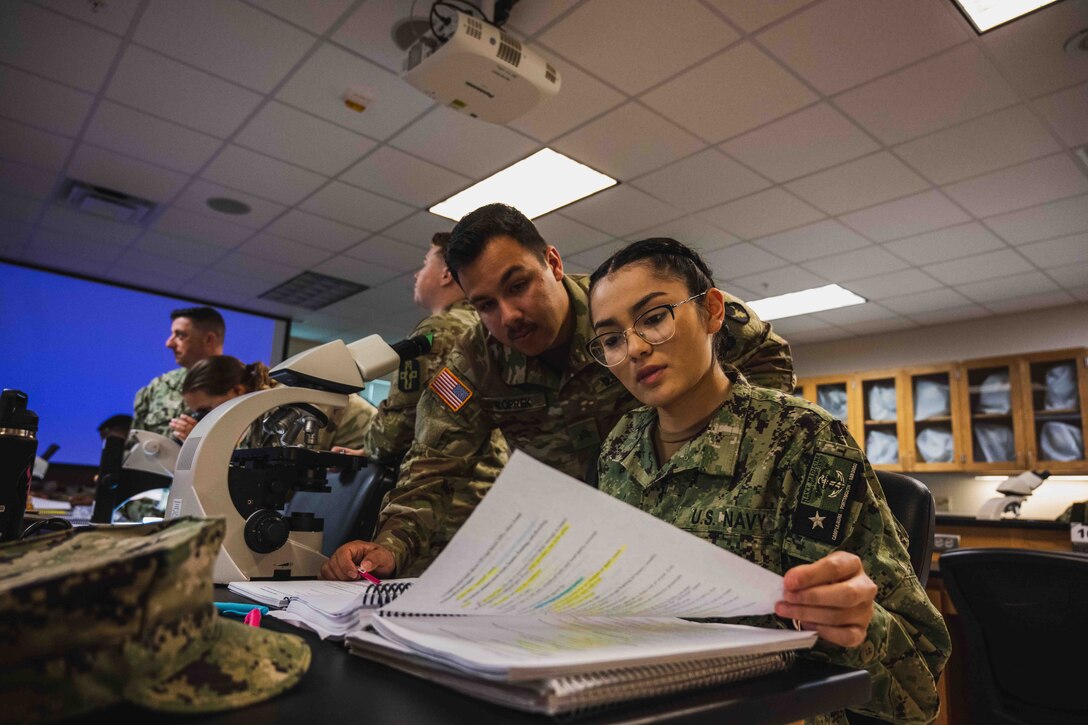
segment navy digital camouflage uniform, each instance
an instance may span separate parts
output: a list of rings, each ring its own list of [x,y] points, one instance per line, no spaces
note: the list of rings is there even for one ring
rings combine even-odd
[[[166,436],[170,435],[169,421],[186,412],[181,390],[188,369],[179,367],[155,378],[137,392],[134,402],[134,414],[131,430],[143,430]]]
[[[939,703],[935,683],[952,647],[946,625],[914,574],[906,549],[907,535],[890,512],[872,468],[844,427],[818,406],[790,395],[749,385],[737,371],[726,368],[734,387],[705,430],[678,450],[664,465],[660,465],[651,438],[658,414],[647,406],[626,414],[604,444],[598,466],[600,490],[777,573],[822,558],[836,549],[857,553],[878,591],[867,638],[860,646],[849,649],[820,641],[807,656],[870,671],[874,698],[861,712],[902,723],[924,723],[936,718]],[[770,616],[743,618],[743,623],[764,626],[787,626]],[[818,723],[846,723],[841,711],[809,720]]]
[[[467,300],[460,299],[441,312],[427,317],[416,326],[409,337],[425,335],[431,339],[431,349],[426,355],[402,362],[388,396],[380,405],[367,432],[364,446],[367,457],[396,468],[411,446],[415,432],[417,404],[428,383],[441,368],[460,337],[479,323],[479,316]],[[406,577],[418,576],[441,551],[474,508],[479,499],[473,487],[466,487],[456,493],[443,526],[432,539],[427,556],[419,557],[400,575]],[[487,486],[494,482],[509,457],[503,434],[497,429],[492,432],[490,446],[478,457],[472,477],[479,486]]]
[[[375,541],[389,549],[396,558],[398,576],[403,576],[415,559],[432,557],[430,549],[436,533],[446,527],[452,501],[460,500],[466,515],[485,494],[492,482],[475,480],[473,469],[490,445],[492,430],[500,430],[511,448],[517,448],[570,475],[583,479],[591,461],[596,459],[600,445],[620,416],[638,403],[607,369],[592,360],[584,345],[593,335],[588,309],[588,276],[567,274],[563,280],[575,319],[566,368],[560,373],[539,360],[502,345],[479,323],[461,338],[444,366],[470,396],[456,411],[434,390],[435,380],[421,396],[417,409],[415,439],[401,466],[397,486],[386,496]],[[751,375],[757,383],[792,391],[795,383],[788,344],[741,302],[727,295],[726,328],[733,343],[728,348],[729,359]]]

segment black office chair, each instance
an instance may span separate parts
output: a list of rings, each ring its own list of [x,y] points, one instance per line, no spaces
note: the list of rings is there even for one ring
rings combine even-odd
[[[940,573],[963,625],[968,643],[968,700],[973,722],[1000,725],[1047,725],[1088,722],[1088,700],[1084,692],[1084,655],[1088,650],[1088,630],[1084,618],[1088,596],[1088,555],[1079,553],[995,548],[965,548],[944,552],[939,559]]]
[[[908,552],[912,567],[922,585],[926,585],[930,568],[934,543],[935,521],[935,506],[932,494],[927,486],[915,478],[896,472],[880,470],[875,472],[893,516],[905,529],[909,538]]]
[[[367,465],[352,475],[334,474],[329,476],[328,483],[332,490],[326,493],[299,491],[294,494],[287,508],[288,512],[312,512],[316,517],[324,519],[322,553],[329,557],[339,546],[347,541],[357,539],[369,540],[373,537],[383,497],[396,483],[395,469],[369,459]]]

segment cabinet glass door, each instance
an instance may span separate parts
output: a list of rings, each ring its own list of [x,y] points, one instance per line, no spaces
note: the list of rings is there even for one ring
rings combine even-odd
[[[909,420],[908,433],[911,456],[909,463],[911,470],[962,470],[964,462],[957,439],[958,416],[954,411],[954,391],[958,387],[953,368],[908,371],[909,395]]]
[[[867,458],[874,468],[889,470],[902,470],[903,466],[900,454],[900,394],[898,377],[893,374],[886,376],[881,376],[861,379],[860,384],[862,396],[861,406],[863,413],[861,428],[861,443],[864,447]]]
[[[1022,471],[1026,464],[1022,425],[1022,407],[1016,363],[1011,359],[982,361],[968,361],[963,364],[963,376],[965,383],[964,445],[970,470],[1006,470],[1012,472]]]
[[[1081,471],[1086,467],[1084,435],[1086,427],[1084,353],[1065,355],[1035,355],[1027,357],[1029,411],[1027,421],[1031,437],[1028,464],[1031,468],[1068,471],[1072,470]]]

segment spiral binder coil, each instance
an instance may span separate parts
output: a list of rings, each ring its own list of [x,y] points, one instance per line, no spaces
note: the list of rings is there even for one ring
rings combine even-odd
[[[380,607],[387,604],[403,593],[411,586],[410,582],[406,583],[385,583],[370,586],[363,595],[362,602],[362,607]]]

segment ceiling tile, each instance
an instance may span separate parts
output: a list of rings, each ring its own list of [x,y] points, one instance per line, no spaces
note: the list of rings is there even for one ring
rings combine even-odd
[[[76,151],[68,167],[68,177],[158,202],[166,202],[175,196],[188,180],[188,176],[108,151],[87,145],[81,145]]]
[[[1069,157],[1062,153],[943,187],[946,193],[976,216],[987,216],[1088,192],[1088,179]]]
[[[470,185],[470,179],[387,146],[382,146],[342,174],[339,180],[420,206],[432,205],[446,198],[455,192]]]
[[[327,181],[325,177],[234,145],[227,145],[201,174],[205,178],[239,190],[288,205],[295,204],[308,196]]]
[[[834,325],[844,325],[877,320],[893,319],[897,317],[896,313],[874,302],[867,302],[818,313],[812,316]]]
[[[1050,154],[1061,150],[1049,132],[1025,106],[1016,106],[895,147],[897,155],[930,180],[939,184],[955,181]]]
[[[455,223],[450,220],[433,214],[427,211],[420,211],[395,225],[383,231],[383,235],[412,245],[424,250],[429,249],[430,241],[435,233],[441,231],[450,231]]]
[[[124,279],[138,284],[153,281],[154,288],[162,290],[171,290],[194,276],[204,268],[200,265],[130,247],[116,262],[110,273],[111,279],[122,275]]]
[[[806,330],[795,333],[791,336],[791,340],[796,343],[805,344],[811,344],[830,341],[847,338],[856,336],[849,331],[835,326],[828,326],[813,330]]]
[[[764,124],[816,101],[818,97],[765,53],[749,43],[743,43],[701,64],[646,94],[643,98],[645,103],[711,143],[716,143]],[[657,53],[646,53],[646,57],[655,57]]]
[[[441,106],[409,126],[390,141],[391,145],[457,172],[476,178],[485,176],[529,155],[539,149],[539,144],[505,127],[480,121]]]
[[[884,142],[895,143],[922,135],[1016,103],[1019,99],[1015,92],[975,45],[967,44],[919,64],[838,96],[835,100],[838,106]]]
[[[966,40],[968,36],[955,22],[939,0],[886,0],[877,4],[865,0],[830,0],[815,5],[759,35],[759,40],[798,73],[825,94],[832,94],[921,59]]]
[[[54,203],[47,209],[40,222],[41,227],[62,233],[80,237],[84,239],[110,244],[124,246],[130,243],[143,232],[143,228],[135,225],[121,223],[88,213],[74,210]]]
[[[43,204],[41,200],[22,195],[5,194],[0,194],[0,218],[18,222],[31,222],[36,219]]]
[[[579,268],[587,270],[587,274],[595,270],[607,259],[618,250],[626,246],[626,242],[619,240],[614,240],[601,245],[567,257],[564,261],[572,264]]]
[[[138,239],[131,249],[141,250],[162,256],[164,258],[204,266],[208,266],[223,258],[226,253],[225,249],[221,246],[161,233],[154,231],[149,231]]]
[[[738,25],[746,32],[752,32],[778,19],[811,2],[811,0],[778,0],[774,2],[752,2],[748,0],[709,0],[710,4],[716,8],[730,20]]]
[[[21,257],[22,261],[40,265],[50,269],[94,277],[104,277],[111,263],[73,254],[69,246],[62,242],[55,244],[45,244],[41,246],[31,245]]]
[[[619,185],[574,203],[564,208],[563,214],[617,237],[621,237],[682,215],[680,210],[661,202],[630,186]]]
[[[1088,195],[1075,197],[1006,214],[985,218],[984,223],[1001,237],[1010,243],[1017,244],[1064,235],[1088,229]]]
[[[275,97],[281,101],[372,138],[385,139],[434,104],[430,99],[386,69],[337,47],[327,44],[320,47],[289,79]],[[348,89],[355,89],[374,100],[363,113],[358,113],[346,107],[343,100]]]
[[[306,0],[302,2],[295,0],[249,0],[254,4],[318,35],[324,34],[340,17],[351,4],[353,0]]]
[[[903,317],[897,317],[892,319],[867,321],[853,324],[843,325],[843,328],[849,331],[855,335],[871,335],[905,329],[918,327],[918,324],[911,320]]]
[[[231,135],[257,106],[261,99],[258,94],[134,45],[130,45],[124,53],[106,91],[107,97],[185,126],[222,138]]]
[[[1088,26],[1088,4],[1078,1],[1056,3],[982,36],[981,40],[996,61],[1001,71],[1025,94],[1032,97],[1088,79],[1088,66],[1082,54],[1064,52],[1063,45],[1073,32]]]
[[[332,35],[332,41],[381,65],[394,73],[400,73],[408,52],[397,46],[393,39],[394,26],[413,17],[426,22],[430,8],[430,4],[409,0],[368,0],[356,7]],[[289,4],[292,0],[280,0]]]
[[[375,147],[378,142],[316,117],[276,102],[265,105],[234,138],[235,143],[327,176],[334,176]]]
[[[883,300],[890,297],[923,292],[943,288],[941,283],[918,269],[906,269],[904,270],[857,279],[844,282],[843,286],[869,300]],[[815,263],[803,265],[811,269]]]
[[[928,265],[923,268],[927,273],[948,284],[956,285],[1031,271],[1033,266],[1016,251],[1009,248],[959,259]]]
[[[73,137],[78,134],[93,102],[93,95],[43,79],[6,66],[0,66],[0,98],[4,99],[3,114],[15,120],[40,127],[45,130]]]
[[[694,216],[686,216],[666,222],[656,227],[639,231],[642,238],[663,237],[674,238],[701,253],[720,249],[741,242],[737,237]]]
[[[533,2],[516,4],[511,8],[509,20],[511,27],[521,33],[528,34],[535,34],[554,20],[565,11],[578,4],[581,0],[537,0]]]
[[[1088,143],[1088,124],[1084,123],[1088,115],[1088,84],[1082,84],[1036,100],[1034,104],[1047,122],[1069,147]]]
[[[703,254],[704,260],[714,273],[715,279],[726,279],[737,280],[752,274],[769,270],[788,266],[788,262],[750,243],[741,243]]]
[[[978,222],[970,222],[932,232],[887,243],[883,247],[915,265],[928,264],[982,253],[1005,247],[1003,242]]]
[[[756,170],[779,182],[805,175],[877,150],[879,145],[829,104],[820,103],[721,144],[722,149]]]
[[[258,91],[267,93],[273,89],[315,43],[312,35],[240,2],[217,0],[190,0],[184,3],[162,2],[149,4],[141,17],[134,36],[136,42],[156,49],[164,54]]]
[[[51,197],[57,181],[57,174],[15,163],[0,160],[0,193],[43,199]]]
[[[944,288],[913,294],[892,297],[881,300],[881,305],[903,315],[913,315],[920,313],[959,307],[969,305],[970,301],[952,289]]]
[[[717,276],[725,276],[730,283],[754,291],[762,297],[774,296],[824,286],[828,283],[822,278],[795,265],[760,272],[742,277],[731,277],[732,273],[728,266],[716,270]],[[722,255],[728,260],[728,249]]]
[[[319,273],[369,286],[377,284],[396,276],[400,273],[369,261],[362,260],[344,255],[339,255],[314,267],[313,270]]]
[[[887,152],[880,152],[786,184],[786,188],[815,206],[832,214],[839,214],[919,191],[927,187],[928,183]]]
[[[1038,271],[1032,271],[1025,273],[964,284],[957,285],[957,289],[960,293],[973,300],[987,305],[992,302],[1022,296],[1052,292],[1059,288],[1045,273]]]
[[[140,0],[111,0],[106,11],[104,4],[96,6],[92,3],[74,3],[67,0],[38,0],[36,3],[81,21],[91,24],[120,36],[125,34],[140,4]]]
[[[693,0],[673,0],[666,4],[653,0],[626,0],[621,13],[617,13],[617,6],[608,0],[587,0],[541,35],[538,42],[585,68],[592,68],[597,76],[628,93],[637,94],[736,40],[738,34],[717,16]]]
[[[26,242],[30,239],[32,228],[28,225],[0,218],[0,256],[7,256],[11,258],[15,258]]]
[[[778,319],[772,322],[775,331],[791,340],[804,333],[833,330],[841,335],[842,331],[813,315],[800,315],[791,317]]]
[[[753,239],[804,224],[822,218],[824,214],[782,189],[777,187],[701,212],[698,216],[744,239]]]
[[[812,259],[867,246],[870,242],[838,222],[829,219],[778,234],[754,240],[756,245],[781,257],[795,262]]]
[[[991,316],[993,313],[984,306],[971,304],[954,308],[911,314],[910,319],[925,326],[943,324]]]
[[[124,246],[89,240],[84,235],[74,235],[64,232],[38,228],[33,234],[28,249],[35,251],[38,256],[46,254],[59,258],[70,256],[97,262],[113,263],[126,251]]]
[[[532,221],[544,240],[558,249],[561,255],[565,259],[570,255],[598,246],[610,240],[610,235],[582,224],[559,213],[551,213]]]
[[[296,267],[309,268],[329,258],[330,254],[329,250],[321,249],[269,234],[259,234],[238,247],[238,252],[245,255],[260,257]]]
[[[194,179],[174,202],[173,206],[190,210],[212,218],[254,229],[262,228],[274,218],[283,212],[286,207],[282,205],[215,184],[202,179]],[[218,212],[207,205],[207,201],[213,198],[227,198],[245,203],[250,207],[250,213],[240,215]]]
[[[220,271],[221,267],[214,269],[207,269],[199,273],[186,283],[185,291],[195,295],[201,292],[210,298],[214,299],[228,293],[247,298],[252,298],[266,291],[273,286],[266,280],[244,275],[235,270],[228,272]],[[266,304],[269,308],[274,304],[263,300],[252,300],[247,307],[275,314],[279,312],[269,309],[264,309]]]
[[[805,262],[802,266],[811,271],[829,280],[836,282],[843,282],[872,275],[903,270],[911,265],[879,247],[871,246],[844,253]]]
[[[88,91],[97,92],[105,78],[121,39],[53,12],[21,2],[2,2],[0,6],[0,61]]]
[[[426,253],[418,247],[379,236],[374,236],[343,252],[346,256],[376,264],[383,268],[388,277],[388,270],[398,273],[402,273],[416,270],[422,267],[424,257]]]
[[[412,207],[339,182],[334,181],[323,188],[304,202],[300,208],[319,215],[361,228],[367,228],[372,231],[381,229],[409,215],[412,211]]]
[[[341,251],[355,245],[367,235],[365,231],[296,209],[293,209],[272,223],[265,231],[329,251]]]
[[[1071,290],[1079,290],[1088,287],[1088,264],[1079,264],[1050,269],[1046,273],[1054,280],[1064,287]],[[1078,299],[1085,299],[1083,298],[1078,295]]]
[[[685,211],[694,212],[741,197],[770,186],[770,182],[729,158],[714,148],[709,148],[680,161],[641,177],[631,184]]]
[[[171,207],[166,209],[154,224],[155,230],[173,236],[203,241],[216,245],[221,249],[234,247],[254,234],[252,229],[234,224],[199,213]]]
[[[221,145],[220,139],[196,131],[190,130],[108,101],[103,101],[96,110],[84,135],[84,141],[179,171],[194,173],[204,166]]]
[[[1027,310],[1042,309],[1070,304],[1076,301],[1075,297],[1067,291],[1060,290],[1052,292],[1007,299],[997,300],[986,303],[987,308],[998,314],[1010,314],[1023,312]]]
[[[1028,244],[1018,247],[1018,251],[1039,267],[1044,269],[1059,266],[1074,265],[1079,263],[1088,262],[1088,232],[1045,241]],[[1084,283],[1088,283],[1087,277]]]
[[[971,217],[937,191],[929,191],[842,216],[841,221],[874,241],[885,241],[968,221]]]
[[[269,282],[269,287],[287,280],[303,271],[298,265],[288,264],[247,255],[233,253],[223,259],[218,266],[222,269],[236,270],[240,274]]]
[[[72,140],[15,122],[0,119],[0,157],[48,170],[59,170],[63,167],[72,146]]]
[[[558,71],[560,76],[560,92],[522,116],[510,122],[510,126],[543,142],[547,142],[621,103],[624,99],[623,95],[574,66],[555,57],[549,61]]]
[[[620,107],[552,143],[553,148],[587,165],[611,176],[625,181],[688,155],[704,146],[703,142],[641,105],[631,102]]]

